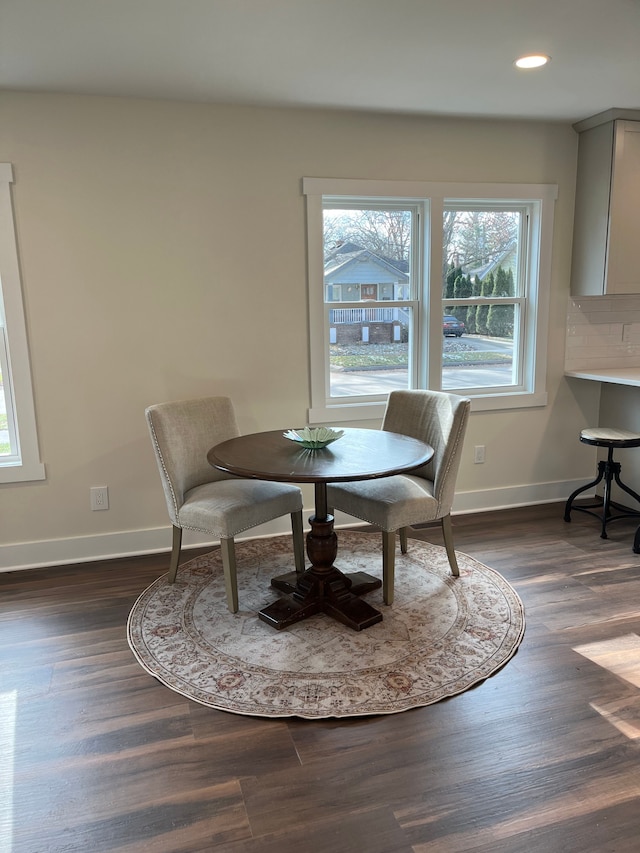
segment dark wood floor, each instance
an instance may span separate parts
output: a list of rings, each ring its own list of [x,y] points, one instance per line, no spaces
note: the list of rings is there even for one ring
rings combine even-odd
[[[347,853],[453,853],[465,851],[637,853],[640,849],[640,557],[630,550],[635,526],[630,519],[614,523],[609,541],[599,539],[597,522],[580,513],[566,525],[560,504],[455,517],[456,548],[499,570],[516,587],[527,609],[527,632],[517,655],[496,675],[470,691],[441,703],[395,715],[335,721],[273,720],[237,716],[199,706],[156,682],[135,662],[125,639],[126,616],[138,594],[166,568],[167,557],[157,556],[0,575],[0,786],[0,853],[211,851],[218,853]],[[415,534],[441,545],[438,528],[428,528]]]

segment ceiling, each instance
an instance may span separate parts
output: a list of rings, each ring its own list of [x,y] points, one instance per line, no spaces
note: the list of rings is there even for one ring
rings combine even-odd
[[[0,89],[170,99],[203,102],[318,107],[399,112],[412,114],[577,121],[611,108],[640,109],[640,0],[0,0]],[[553,58],[542,70],[520,71],[512,65],[517,55],[542,51]]]

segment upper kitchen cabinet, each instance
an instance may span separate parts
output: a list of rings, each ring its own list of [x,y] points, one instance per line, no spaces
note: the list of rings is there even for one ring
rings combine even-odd
[[[574,125],[579,134],[578,161],[571,282],[571,291],[574,296],[586,296],[620,294],[640,294],[640,265],[638,261],[638,249],[640,245],[640,111],[612,110]]]

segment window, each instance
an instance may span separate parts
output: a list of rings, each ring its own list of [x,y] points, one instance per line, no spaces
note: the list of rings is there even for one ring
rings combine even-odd
[[[44,479],[44,468],[39,459],[29,360],[10,189],[13,177],[11,164],[0,164],[0,483]]]
[[[557,189],[554,185],[452,184],[307,179],[302,183],[307,202],[312,405],[308,420],[317,423],[378,417],[382,414],[389,391],[395,388],[429,388],[470,395],[475,410],[545,405],[546,339],[553,211]]]

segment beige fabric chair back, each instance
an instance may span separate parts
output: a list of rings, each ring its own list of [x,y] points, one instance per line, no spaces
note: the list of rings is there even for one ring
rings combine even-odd
[[[178,525],[178,512],[184,501],[185,494],[195,487],[209,482],[232,478],[214,468],[207,462],[206,454],[216,444],[239,435],[232,401],[226,397],[209,397],[158,404],[148,407],[145,412],[157,459],[170,517],[173,524]]]
[[[460,463],[464,437],[469,417],[471,401],[467,398],[442,392],[423,390],[398,390],[390,393],[382,427],[385,430],[404,434],[425,441],[435,449],[431,462],[411,474],[433,481],[434,496],[439,505],[438,517],[449,513],[454,499],[456,479]]]

